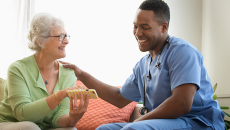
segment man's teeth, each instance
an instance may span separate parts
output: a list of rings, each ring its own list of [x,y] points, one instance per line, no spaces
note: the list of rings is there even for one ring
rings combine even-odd
[[[141,43],[146,42],[148,40],[138,40],[140,44]]]

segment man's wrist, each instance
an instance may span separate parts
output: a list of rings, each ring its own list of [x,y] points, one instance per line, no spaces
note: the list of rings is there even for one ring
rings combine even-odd
[[[82,70],[81,70],[79,74],[77,76],[77,80],[79,80],[83,82],[85,78],[84,77],[88,74]]]

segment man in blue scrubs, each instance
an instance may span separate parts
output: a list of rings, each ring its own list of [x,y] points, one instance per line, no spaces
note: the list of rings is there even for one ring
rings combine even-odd
[[[147,0],[142,3],[136,13],[133,24],[134,26],[133,32],[139,46],[140,51],[144,52],[149,51],[149,54],[143,57],[135,66],[133,70],[133,74],[127,79],[121,89],[116,88],[101,82],[76,66],[71,64],[65,63],[64,67],[70,68],[74,69],[76,76],[89,88],[97,89],[96,90],[99,96],[106,101],[116,106],[121,108],[133,101],[139,102],[141,100],[145,100],[145,105],[147,113],[131,123],[113,123],[100,126],[97,130],[224,130],[224,115],[219,106],[217,101],[212,99],[213,94],[214,94],[211,83],[203,62],[203,58],[200,52],[192,45],[186,41],[169,35],[168,32],[170,17],[170,13],[168,5],[164,2],[160,0]]]

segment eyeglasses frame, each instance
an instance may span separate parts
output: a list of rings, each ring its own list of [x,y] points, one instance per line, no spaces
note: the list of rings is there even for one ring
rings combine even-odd
[[[69,34],[62,34],[58,36],[47,36],[50,37],[59,37],[59,42],[60,41],[65,41],[63,40],[67,37],[69,37],[70,40],[70,35]],[[61,40],[60,36],[61,37],[63,35],[64,35],[64,38]]]

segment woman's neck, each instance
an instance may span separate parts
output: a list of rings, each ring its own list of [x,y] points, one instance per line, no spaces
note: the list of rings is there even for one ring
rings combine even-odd
[[[57,62],[53,59],[48,56],[38,52],[34,54],[35,58],[35,59],[40,71],[44,72],[48,71],[49,72],[53,70],[57,67]]]

